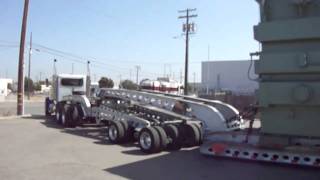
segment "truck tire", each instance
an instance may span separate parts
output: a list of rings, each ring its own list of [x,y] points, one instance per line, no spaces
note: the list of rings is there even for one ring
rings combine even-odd
[[[59,103],[57,104],[56,105],[55,120],[57,124],[62,124],[62,119],[61,121],[62,116],[61,118],[62,112],[62,105]]]
[[[125,135],[125,131],[122,124],[118,121],[111,121],[108,129],[108,138],[111,143],[115,144],[122,143],[124,139]]]
[[[50,101],[48,97],[46,97],[45,102],[45,114],[47,117],[51,115],[51,113],[49,111]]]
[[[77,107],[74,105],[70,105],[70,106],[67,110],[67,119],[66,117],[67,122],[67,124],[66,122],[67,127],[73,128],[77,126],[79,118],[79,115]]]
[[[169,124],[164,126],[164,129],[167,135],[171,140],[167,146],[167,149],[172,150],[177,150],[181,149],[182,145],[182,144],[179,138],[179,133],[178,129],[175,125]]]
[[[64,127],[68,127],[68,126],[70,119],[69,113],[70,105],[66,104],[61,107],[62,111],[61,116],[61,123]]]
[[[83,124],[84,114],[83,110],[80,104],[77,104],[76,106],[78,113],[78,120],[77,125],[82,125]]]
[[[183,146],[188,147],[190,147],[199,145],[200,139],[200,134],[197,127],[193,124],[182,124],[178,127],[179,131],[179,139],[181,139]]]
[[[168,144],[168,139],[167,135],[165,131],[162,127],[158,126],[154,126],[154,127],[157,131],[159,135],[160,141],[160,147],[161,151],[166,149],[166,148]]]
[[[122,141],[126,142],[130,142],[134,140],[134,135],[133,137],[134,132],[133,128],[129,126],[127,121],[120,121],[121,125],[123,126],[124,132],[125,136],[124,134],[124,140]]]
[[[161,151],[160,139],[159,134],[155,128],[151,127],[146,127],[142,129],[139,134],[138,139],[139,146],[142,152],[149,154],[153,153],[157,153]]]

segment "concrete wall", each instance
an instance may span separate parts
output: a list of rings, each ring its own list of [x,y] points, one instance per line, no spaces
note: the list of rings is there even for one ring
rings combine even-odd
[[[253,93],[258,87],[258,83],[248,79],[247,74],[250,64],[250,60],[241,60],[237,61],[208,61],[202,62],[202,75],[201,79],[203,88],[206,89],[207,87],[211,90],[218,89],[226,90],[230,90],[236,93]],[[254,73],[254,67],[253,64],[250,73],[251,77],[255,78],[257,77]]]

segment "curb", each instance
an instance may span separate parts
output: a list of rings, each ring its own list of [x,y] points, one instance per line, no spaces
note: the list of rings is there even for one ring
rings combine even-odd
[[[1,115],[0,120],[13,119],[19,118],[32,117],[32,115],[30,114],[24,114],[26,115],[22,115],[10,116],[2,116]]]

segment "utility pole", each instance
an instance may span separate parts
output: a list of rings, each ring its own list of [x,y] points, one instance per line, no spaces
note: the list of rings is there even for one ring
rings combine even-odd
[[[87,61],[87,70],[86,85],[86,94],[87,96],[91,96],[91,88],[90,90],[91,82],[91,76],[90,65],[90,61]],[[72,68],[73,70],[73,65]]]
[[[193,76],[193,83],[194,81],[193,86],[193,90],[194,94],[196,91],[196,73],[194,71]]]
[[[136,84],[139,85],[139,72],[141,69],[141,67],[137,65],[136,67],[135,65],[136,71]]]
[[[130,81],[132,81],[132,69],[130,69]]]
[[[53,66],[54,70],[53,68],[53,74],[56,75],[57,75],[57,70],[56,65],[57,59],[54,59],[54,65],[53,63],[54,67]]]
[[[183,25],[183,33],[184,31],[186,36],[185,43],[185,75],[184,80],[185,78],[184,85],[184,95],[188,95],[188,73],[189,49],[189,38],[190,32],[193,33],[194,33],[195,29],[195,24],[193,23],[189,23],[189,19],[197,17],[197,14],[191,14],[189,13],[197,10],[195,9],[185,9],[187,10],[177,11],[180,13],[186,13],[186,15],[177,17],[180,19],[186,19],[186,23],[184,24]]]
[[[182,85],[183,79],[182,81],[183,77],[183,73],[181,68],[180,70],[180,82]]]
[[[119,89],[122,89],[121,84],[122,79],[122,75],[120,73],[119,76]]]
[[[42,76],[42,72],[40,70],[39,77],[39,81],[41,84]]]
[[[24,113],[24,71],[24,53],[25,43],[25,39],[27,24],[28,8],[29,4],[29,0],[25,0],[24,5],[23,18],[22,23],[21,34],[20,45],[19,56],[18,75],[18,85],[17,104],[17,115],[23,115]]]
[[[28,79],[27,83],[29,84],[27,84],[28,90],[28,100],[30,100],[31,83],[30,76],[31,62],[32,46],[32,31],[30,34],[30,40],[29,51],[29,55],[28,70]]]
[[[210,45],[208,45],[208,61],[210,61]]]
[[[74,74],[74,63],[72,63],[72,73],[70,74]]]

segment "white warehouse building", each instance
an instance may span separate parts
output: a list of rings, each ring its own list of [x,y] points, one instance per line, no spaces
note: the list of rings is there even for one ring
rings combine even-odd
[[[237,61],[208,61],[202,62],[202,70],[201,83],[204,91],[211,92],[217,90],[228,90],[238,94],[250,94],[254,93],[257,88],[258,90],[258,83],[248,79],[248,70],[250,66],[250,60],[239,60]],[[257,78],[254,72],[254,62],[252,62],[252,66],[250,72],[250,78]]]

